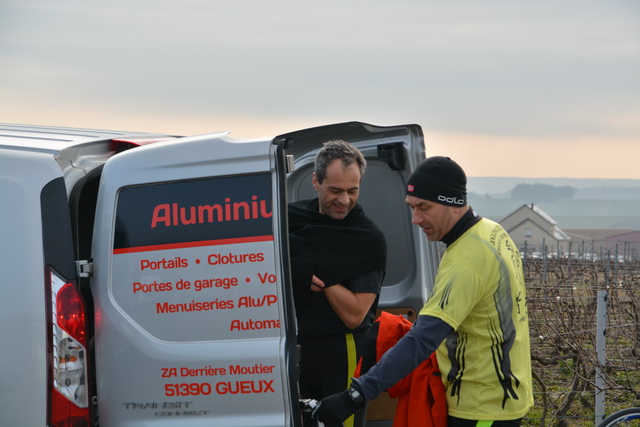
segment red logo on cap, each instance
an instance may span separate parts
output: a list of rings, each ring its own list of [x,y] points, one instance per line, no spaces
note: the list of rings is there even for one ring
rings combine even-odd
[[[409,192],[413,192],[414,190],[414,186],[412,185],[408,185],[407,189]]]

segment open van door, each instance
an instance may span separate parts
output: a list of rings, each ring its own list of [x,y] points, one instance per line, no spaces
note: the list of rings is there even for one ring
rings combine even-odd
[[[285,283],[289,269],[286,247],[285,144],[268,139],[238,142],[224,133],[157,143],[121,153],[106,161],[99,188],[92,250],[93,262],[92,292],[95,304],[95,346],[98,408],[101,427],[162,425],[171,426],[300,426],[295,369],[295,323],[291,296]]]
[[[423,232],[411,222],[411,213],[404,200],[407,180],[417,165],[425,159],[425,145],[421,126],[414,124],[383,127],[357,122],[348,122],[293,132],[279,137],[288,142],[287,155],[293,155],[295,167],[287,178],[287,193],[290,202],[317,197],[311,182],[315,155],[325,141],[332,139],[342,139],[358,147],[367,159],[367,166],[362,182],[358,203],[363,207],[365,214],[375,222],[385,235],[387,243],[387,268],[377,309],[404,316],[413,322],[432,290],[439,259],[438,244],[427,241]],[[377,426],[391,425],[395,411],[396,402],[385,393],[369,405],[366,419]]]

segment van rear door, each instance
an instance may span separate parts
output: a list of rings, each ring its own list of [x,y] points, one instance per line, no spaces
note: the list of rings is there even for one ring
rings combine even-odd
[[[376,126],[359,122],[347,122],[293,132],[279,137],[290,142],[286,153],[295,157],[295,169],[286,177],[289,201],[318,197],[311,184],[314,157],[324,141],[331,139],[342,139],[358,147],[367,159],[367,167],[363,179],[358,203],[363,207],[365,214],[371,218],[385,234],[387,245],[387,266],[377,309],[404,316],[413,322],[432,290],[439,259],[439,249],[436,243],[428,242],[423,232],[411,222],[411,214],[404,201],[406,182],[419,163],[425,159],[425,144],[421,126],[414,124],[391,126]],[[384,393],[368,406],[367,416],[368,424],[380,427],[392,425],[397,402]]]
[[[92,251],[94,272],[91,286],[95,304],[95,347],[98,407],[101,426],[279,426],[300,425],[295,370],[295,327],[291,296],[284,283],[288,276],[288,258],[282,256],[286,243],[284,145],[268,139],[239,142],[222,133],[158,143],[117,154],[105,164],[99,189]]]

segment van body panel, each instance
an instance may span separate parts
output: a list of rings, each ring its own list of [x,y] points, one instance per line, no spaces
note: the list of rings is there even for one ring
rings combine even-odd
[[[94,274],[92,288],[96,312],[95,324],[97,389],[101,426],[148,425],[168,418],[183,426],[218,425],[250,425],[248,414],[260,414],[260,425],[293,425],[292,396],[297,393],[289,377],[289,364],[295,360],[288,352],[287,330],[296,326],[285,320],[285,304],[293,304],[284,286],[286,274],[279,256],[284,235],[273,209],[281,197],[275,168],[277,147],[267,140],[239,143],[222,134],[189,138],[134,149],[111,158],[104,166],[97,204],[93,246]]]
[[[44,425],[46,416],[47,352],[46,329],[45,292],[43,285],[44,271],[44,261],[41,198],[43,188],[62,175],[51,155],[32,152],[18,152],[0,149],[0,262],[2,274],[2,297],[0,301],[0,340],[2,347],[0,354],[0,364],[3,368],[0,383],[0,405],[2,409],[2,425],[12,426],[25,425],[33,426]]]

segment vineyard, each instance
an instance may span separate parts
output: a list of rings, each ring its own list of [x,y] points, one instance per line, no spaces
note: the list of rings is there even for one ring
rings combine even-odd
[[[529,314],[535,399],[535,406],[525,419],[524,426],[593,426],[596,422],[596,401],[604,402],[604,413],[609,414],[619,409],[640,405],[640,260],[620,257],[606,257],[597,261],[568,258],[525,258],[524,267],[528,293],[527,297]],[[598,331],[598,318],[607,328]]]

